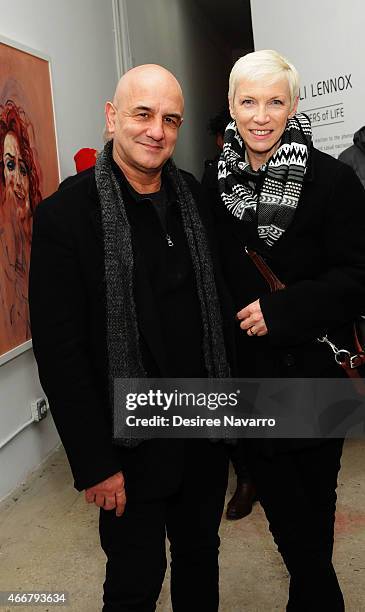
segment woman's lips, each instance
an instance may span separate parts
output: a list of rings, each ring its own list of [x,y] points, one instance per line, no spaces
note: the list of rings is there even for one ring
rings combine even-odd
[[[256,130],[250,130],[251,135],[256,139],[260,140],[264,140],[271,136],[271,135],[273,132],[273,130],[258,130],[254,129]]]

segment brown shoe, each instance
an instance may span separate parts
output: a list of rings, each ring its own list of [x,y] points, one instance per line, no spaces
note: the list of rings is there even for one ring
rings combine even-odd
[[[254,502],[256,498],[256,489],[254,485],[251,481],[242,481],[238,478],[236,490],[230,501],[228,502],[227,507],[226,516],[228,520],[237,520],[243,518],[251,513]]]

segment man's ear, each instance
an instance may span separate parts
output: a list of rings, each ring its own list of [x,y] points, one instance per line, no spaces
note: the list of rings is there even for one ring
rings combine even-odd
[[[106,125],[109,134],[114,134],[115,130],[116,109],[112,102],[108,101],[107,101],[105,105],[105,109]]]
[[[299,102],[299,96],[297,96],[294,102],[293,108],[290,113],[288,117],[289,118],[291,118],[296,114]]]

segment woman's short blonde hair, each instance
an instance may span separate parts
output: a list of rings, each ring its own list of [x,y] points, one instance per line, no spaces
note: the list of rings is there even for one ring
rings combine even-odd
[[[283,77],[287,78],[290,92],[291,104],[291,108],[293,108],[295,101],[299,94],[299,74],[295,67],[284,57],[274,50],[260,50],[248,54],[238,59],[232,69],[229,80],[229,91],[228,95],[230,104],[233,104],[236,89],[239,82],[244,79],[251,81],[256,81],[263,80],[265,83],[270,84]]]

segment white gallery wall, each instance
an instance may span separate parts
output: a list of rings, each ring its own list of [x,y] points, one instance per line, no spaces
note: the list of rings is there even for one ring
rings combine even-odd
[[[61,173],[62,178],[75,173],[73,155],[79,148],[87,146],[99,149],[102,145],[103,115],[104,101],[112,96],[117,78],[113,21],[112,0],[63,0],[59,2],[52,0],[14,0],[10,3],[4,0],[0,0],[0,35],[42,52],[51,58],[55,112]],[[0,367],[0,444],[30,418],[30,402],[42,395],[32,351],[28,351]],[[35,468],[59,440],[50,415],[39,424],[31,424],[0,450],[0,499],[19,483],[31,469]],[[59,384],[67,384],[66,380]]]
[[[219,112],[226,102],[231,58],[231,52],[209,22],[209,18],[201,11],[193,0],[153,0],[149,2],[142,0],[121,0],[125,4],[133,67],[145,63],[159,63],[173,72],[182,85],[185,98],[185,106],[184,123],[180,131],[179,140],[174,157],[179,167],[194,173],[200,180],[204,167],[204,159],[216,155],[214,140],[207,130],[208,120]]]
[[[364,68],[365,46],[364,32],[365,14],[365,4],[363,0],[352,0],[346,3],[339,0],[278,0],[271,2],[264,0],[251,0],[251,7],[255,49],[276,49],[294,63],[301,75],[301,99],[299,109],[308,114],[312,121],[314,142],[317,147],[336,157],[344,149],[352,144],[353,133],[365,124],[365,89]]]

